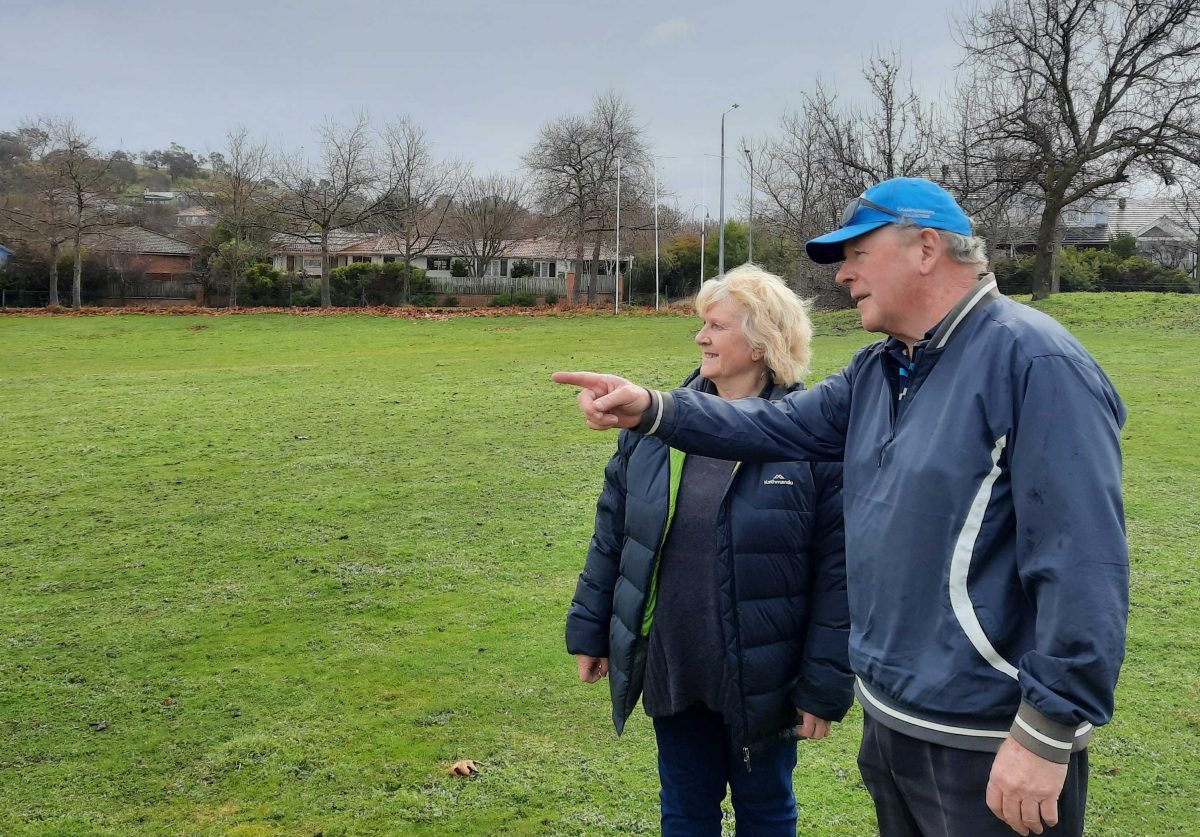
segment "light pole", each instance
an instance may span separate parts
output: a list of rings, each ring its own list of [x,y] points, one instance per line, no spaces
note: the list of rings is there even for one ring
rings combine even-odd
[[[689,212],[689,216],[694,224],[695,212],[697,208],[704,208],[704,213],[701,220],[700,249],[700,286],[704,281],[704,263],[705,239],[706,224],[709,214],[709,209],[706,204],[700,203],[693,205]]]
[[[718,275],[724,275],[724,247],[725,229],[724,200],[725,138],[725,116],[733,110],[738,108],[738,104],[734,102],[721,116],[720,176],[719,241]]]
[[[654,170],[654,220],[655,242],[655,307],[656,311],[660,309],[659,296],[660,281],[659,278],[659,237],[658,196],[657,159],[675,159],[666,155],[658,155],[653,158]]]
[[[659,277],[659,233],[657,173],[657,156],[654,159],[654,230],[655,252],[655,310],[658,311],[660,306],[659,299],[660,280]]]
[[[752,227],[753,221],[754,193],[754,170],[752,153],[750,147],[743,147],[743,151],[748,159],[750,175],[749,185],[750,189],[750,196],[748,226],[748,256],[747,261],[753,264],[753,231]]]
[[[620,280],[621,276],[620,263],[620,203],[621,181],[621,159],[618,155],[617,160],[616,217],[616,253],[614,287],[614,313],[619,315],[620,305]]]

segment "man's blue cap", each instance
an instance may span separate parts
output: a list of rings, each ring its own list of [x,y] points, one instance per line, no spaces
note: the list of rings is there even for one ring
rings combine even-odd
[[[870,188],[846,207],[849,217],[844,217],[841,226],[836,230],[808,241],[804,247],[811,261],[824,264],[834,263],[844,259],[844,243],[886,225],[908,219],[921,228],[943,229],[966,236],[972,235],[972,225],[970,219],[946,190],[932,181],[921,178],[894,178],[880,183]]]

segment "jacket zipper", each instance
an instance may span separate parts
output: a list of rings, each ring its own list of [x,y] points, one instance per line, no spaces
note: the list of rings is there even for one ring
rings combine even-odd
[[[728,541],[730,581],[734,606],[734,616],[733,623],[735,634],[734,640],[737,653],[739,710],[742,720],[742,735],[748,735],[749,729],[744,690],[744,669],[740,630],[740,615],[737,605],[738,601],[736,575],[736,568],[732,559],[733,551],[733,536],[728,506],[729,499],[734,482],[738,475],[742,462],[735,462],[731,475],[724,492],[723,507],[726,511],[725,518],[727,525],[731,526]],[[747,773],[752,772],[750,747],[742,746],[743,764]]]
[[[641,634],[643,638],[648,636],[655,614],[659,571],[661,567],[661,553],[672,524],[683,466],[686,454],[681,451],[668,447],[669,467],[668,506],[665,524],[655,552],[655,564],[651,575],[650,588],[647,593],[643,611]]]

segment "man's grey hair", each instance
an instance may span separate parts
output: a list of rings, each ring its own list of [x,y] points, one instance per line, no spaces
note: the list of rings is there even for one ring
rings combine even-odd
[[[939,235],[946,244],[947,251],[951,258],[957,262],[976,266],[979,272],[986,272],[988,268],[987,246],[985,240],[978,236],[967,236],[944,230],[938,230]]]
[[[978,272],[982,273],[988,270],[987,242],[980,236],[967,236],[943,229],[935,229],[946,246],[947,252],[951,259],[956,262],[975,266]],[[907,231],[916,232],[923,228],[912,219],[906,218],[894,225]]]

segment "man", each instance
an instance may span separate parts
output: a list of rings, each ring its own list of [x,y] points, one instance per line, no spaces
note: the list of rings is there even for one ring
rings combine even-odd
[[[839,229],[807,243],[808,255],[819,263],[843,262],[836,277],[856,301],[864,327],[890,336],[859,351],[848,367],[812,388],[771,404],[716,399],[690,391],[651,392],[616,376],[557,372],[554,380],[583,387],[578,399],[591,428],[632,427],[684,451],[741,460],[782,459],[843,460],[847,564],[851,623],[850,656],[865,717],[859,768],[876,805],[881,835],[1082,834],[1087,782],[1087,744],[1094,726],[1108,722],[1124,646],[1129,571],[1120,483],[1119,431],[1126,412],[1109,379],[1079,343],[1051,318],[1000,296],[968,217],[946,191],[929,180],[898,178],[875,185],[847,206]]]

